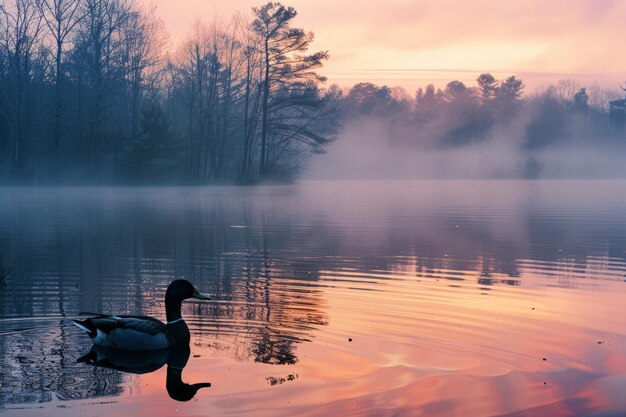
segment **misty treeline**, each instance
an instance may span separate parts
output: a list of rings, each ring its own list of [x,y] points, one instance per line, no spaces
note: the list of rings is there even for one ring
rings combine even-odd
[[[327,52],[308,52],[314,34],[292,26],[296,11],[279,3],[269,3],[227,20],[194,23],[186,36],[172,47],[162,22],[153,7],[144,7],[136,0],[10,0],[0,4],[0,179],[28,183],[62,182],[131,183],[181,183],[194,184],[221,181],[253,182],[262,179],[288,179],[300,170],[308,156],[321,151],[334,137],[337,127],[334,96],[320,89],[324,78],[315,72],[328,57]]]
[[[546,150],[564,149],[568,146],[587,145],[598,148],[614,148],[625,142],[624,121],[609,112],[609,101],[623,97],[623,91],[602,88],[596,84],[585,87],[572,80],[562,80],[555,84],[528,94],[523,81],[514,75],[498,81],[491,73],[483,73],[477,77],[475,85],[469,86],[460,81],[451,81],[441,89],[431,84],[417,90],[413,97],[401,87],[378,86],[370,83],[360,83],[347,90],[336,90],[344,124],[353,126],[377,120],[384,123],[385,137],[380,139],[391,149],[411,148],[429,154],[447,152],[451,155],[454,149],[465,150],[467,158],[471,158],[473,149],[478,149],[484,164],[498,165],[492,159],[501,157],[502,153],[490,153],[485,150],[507,143],[507,161],[501,160],[495,176],[539,177],[546,163],[542,157]],[[501,168],[504,163],[512,165],[511,169]]]

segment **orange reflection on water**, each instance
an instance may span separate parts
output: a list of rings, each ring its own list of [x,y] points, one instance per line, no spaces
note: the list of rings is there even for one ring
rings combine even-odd
[[[623,281],[594,281],[595,292],[581,292],[549,285],[551,278],[522,269],[519,278],[524,287],[494,286],[486,293],[475,280],[447,281],[444,276],[480,276],[476,271],[431,271],[429,279],[417,278],[414,268],[393,268],[393,273],[375,273],[380,288],[376,291],[355,290],[355,281],[341,281],[342,272],[322,273],[321,280],[334,283],[323,291],[329,315],[335,319],[315,335],[314,341],[297,345],[298,364],[286,366],[274,366],[249,362],[235,362],[227,358],[202,359],[204,354],[211,356],[210,347],[198,346],[183,375],[186,381],[212,380],[213,387],[199,394],[193,405],[184,407],[184,415],[224,415],[287,416],[291,415],[464,416],[470,415],[543,416],[576,416],[601,410],[624,409],[620,389],[626,386],[626,356],[620,330],[625,323],[626,306],[622,301]],[[172,405],[156,400],[161,405],[137,410],[142,415],[169,415],[176,410]],[[161,371],[142,377],[142,385],[157,386],[165,379]],[[269,376],[285,379],[274,386],[266,382]],[[143,395],[158,395],[159,389],[142,390]],[[602,304],[589,299],[602,295]],[[355,272],[349,269],[344,276],[353,277]],[[450,287],[450,282],[461,283],[459,288]],[[537,295],[534,288],[543,288]]]
[[[485,296],[475,283],[462,284],[477,291],[451,291],[444,279],[435,278],[407,293],[407,282],[416,282],[415,274],[389,276],[381,283],[383,290],[355,295],[354,286],[336,284],[337,272],[333,273],[334,289],[326,293],[330,315],[335,318],[324,332],[325,339],[334,349],[324,349],[323,342],[302,346],[298,353],[307,355],[308,364],[316,363],[320,366],[311,370],[310,379],[334,381],[333,387],[318,387],[323,398],[330,400],[328,411],[338,407],[347,415],[359,414],[357,404],[364,410],[375,410],[377,401],[392,409],[420,410],[425,415],[436,410],[438,415],[484,415],[514,413],[518,410],[527,410],[528,415],[578,415],[582,412],[608,407],[605,400],[585,389],[601,375],[623,373],[626,369],[626,356],[619,350],[626,306],[622,301],[623,282],[600,281],[602,303],[590,302],[591,294],[550,286],[547,278],[522,271],[520,281],[544,287],[539,297],[530,290],[495,288]],[[308,413],[319,416],[319,407]],[[297,412],[308,415],[306,409]]]

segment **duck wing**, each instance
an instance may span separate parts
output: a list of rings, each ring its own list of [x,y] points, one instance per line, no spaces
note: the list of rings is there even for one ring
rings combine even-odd
[[[88,319],[95,328],[96,329],[108,334],[113,330],[120,329],[125,329],[132,330],[152,336],[165,332],[166,328],[166,325],[158,320],[147,316],[138,316],[124,315],[122,316],[105,316]]]
[[[132,327],[137,325],[136,321],[144,321],[152,323],[157,328],[161,328],[165,329],[165,324],[158,320],[152,317],[143,315],[108,315],[100,313],[86,312],[80,312],[79,315],[84,316],[84,315],[95,316],[85,320],[72,320],[76,324],[83,324],[86,322],[90,322],[94,324],[97,322],[101,327],[96,326],[92,329],[94,330],[98,328],[101,330],[109,329],[119,324],[121,327],[130,326]],[[106,319],[104,320],[97,320],[99,319]],[[140,327],[144,325],[139,324]],[[82,330],[89,331],[84,329]]]
[[[87,332],[95,345],[120,348],[130,350],[144,350],[161,349],[169,347],[169,342],[167,338],[167,328],[165,324],[153,318],[145,316],[133,316],[129,315],[117,316],[110,316],[98,315],[100,316],[90,318],[83,320],[73,320],[74,324],[78,327]]]

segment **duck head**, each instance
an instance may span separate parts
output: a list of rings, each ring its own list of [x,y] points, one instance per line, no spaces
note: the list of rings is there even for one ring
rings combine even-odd
[[[192,283],[186,280],[182,279],[178,279],[171,282],[167,289],[166,294],[166,300],[177,301],[181,302],[186,299],[193,298],[204,300],[210,300],[210,297],[202,294],[196,290]]]
[[[167,318],[168,322],[182,318],[180,312],[182,303],[185,299],[194,298],[202,300],[210,300],[211,298],[198,292],[192,284],[186,280],[181,279],[175,280],[168,286],[166,293],[165,300]]]

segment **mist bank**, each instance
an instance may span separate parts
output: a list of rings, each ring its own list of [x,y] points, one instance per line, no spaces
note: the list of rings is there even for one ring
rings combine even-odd
[[[313,179],[508,178],[626,178],[626,134],[624,126],[626,120],[621,91],[602,89],[595,85],[584,87],[572,80],[565,80],[525,96],[523,81],[514,76],[499,81],[486,72],[478,77],[475,86],[467,86],[458,81],[450,81],[443,90],[430,85],[417,91],[413,97],[402,89],[364,83],[358,84],[349,90],[337,92],[342,112],[342,130],[326,154],[314,160],[304,178]]]
[[[495,136],[477,143],[448,147],[413,147],[393,145],[388,122],[384,120],[365,119],[346,126],[335,143],[330,146],[327,154],[315,158],[302,178],[306,180],[447,179],[539,179],[595,179],[626,178],[626,145],[617,143],[600,146],[595,143],[574,142],[553,144],[531,152],[519,145],[518,138],[512,135]]]

